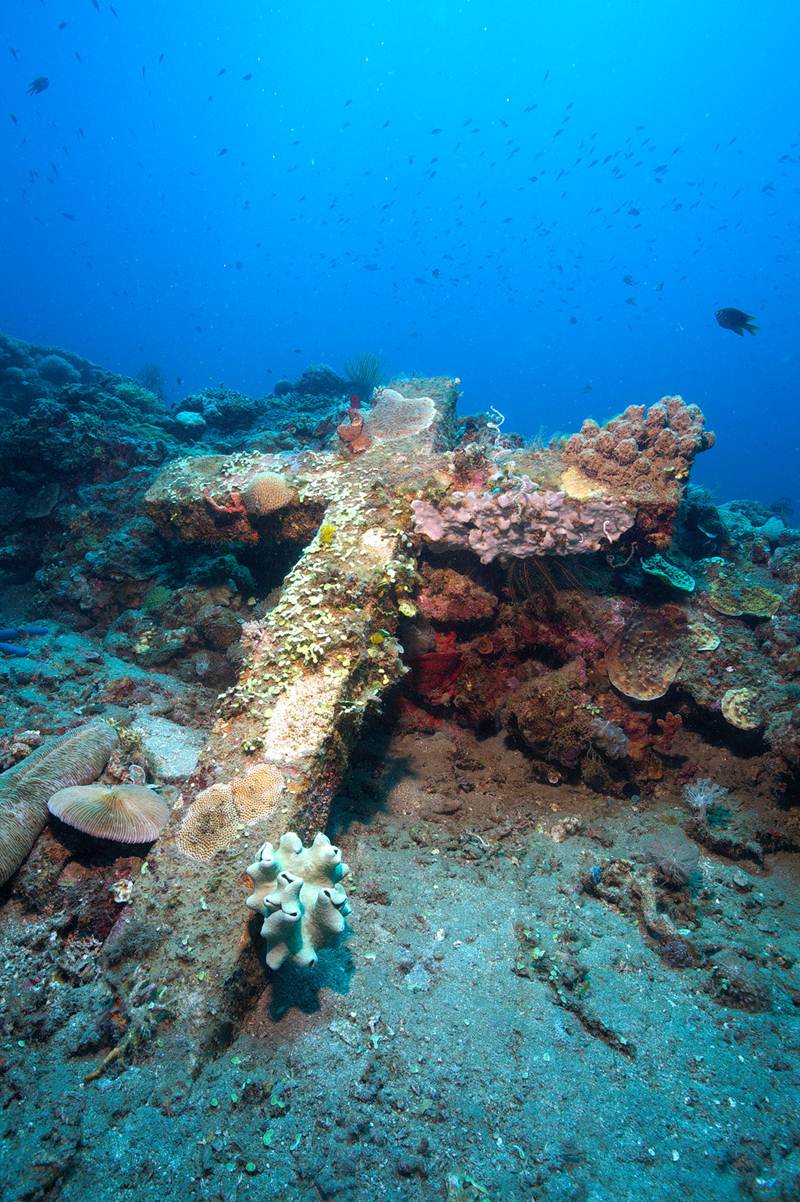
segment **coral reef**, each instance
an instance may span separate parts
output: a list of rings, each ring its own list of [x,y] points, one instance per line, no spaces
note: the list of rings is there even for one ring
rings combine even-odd
[[[244,1188],[250,1176],[298,1197],[361,1197],[348,1150],[356,1145],[369,1184],[393,1172],[405,1197],[625,1194],[604,1153],[584,1169],[570,1148],[576,1106],[583,1140],[604,1149],[612,1129],[626,1174],[663,1158],[675,1195],[707,1190],[711,1171],[725,1196],[753,1193],[756,1175],[793,1197],[791,1090],[785,1036],[797,1003],[793,858],[800,844],[800,534],[769,508],[740,500],[720,505],[685,482],[692,456],[710,442],[694,409],[672,398],[548,446],[524,445],[495,410],[458,420],[454,379],[401,379],[360,398],[330,369],[315,368],[258,399],[214,388],[166,411],[154,395],[68,355],[17,345],[4,392],[9,454],[2,497],[3,624],[16,654],[0,655],[2,817],[15,797],[32,797],[22,835],[12,829],[0,983],[6,1160],[3,1197],[116,1196],[126,1180],[156,1200],[181,1169],[192,1197]],[[152,848],[86,839],[43,818],[82,737],[100,730],[93,818],[120,817],[120,801],[142,796],[167,821]],[[462,1128],[445,1120],[465,1105],[464,1079],[487,1084],[475,1120],[492,1112],[491,1167],[477,1172],[471,1113]],[[318,955],[346,932],[342,855],[317,830],[344,842],[363,919],[337,954]],[[343,1119],[318,1106],[334,1078],[352,1103]],[[697,1136],[697,1114],[714,1116],[715,1158]],[[36,636],[15,633],[32,613],[47,623]],[[603,1107],[585,1108],[603,1080]],[[243,906],[245,863],[254,885]]]
[[[247,899],[247,906],[265,917],[260,934],[267,944],[266,964],[276,970],[288,959],[304,967],[314,966],[319,950],[336,942],[344,931],[350,908],[342,881],[351,871],[342,861],[340,849],[332,845],[324,834],[318,833],[309,847],[304,847],[300,838],[292,831],[281,836],[277,848],[266,842],[259,850],[258,859],[246,869],[254,884],[254,891]]]

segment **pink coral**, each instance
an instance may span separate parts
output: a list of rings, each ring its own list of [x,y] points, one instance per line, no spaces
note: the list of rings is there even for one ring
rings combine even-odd
[[[562,491],[540,489],[528,476],[522,476],[516,484],[504,491],[452,493],[451,503],[438,508],[426,500],[414,500],[412,506],[416,530],[431,541],[473,551],[484,564],[503,556],[564,555],[597,550],[614,542],[633,525],[634,515],[627,507],[607,501],[594,500],[579,502]]]

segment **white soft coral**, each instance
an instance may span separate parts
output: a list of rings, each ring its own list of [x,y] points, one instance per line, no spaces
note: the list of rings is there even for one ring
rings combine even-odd
[[[683,797],[687,804],[696,811],[705,812],[714,806],[720,804],[728,795],[728,790],[708,778],[701,778],[686,785],[683,791]]]
[[[261,933],[267,943],[266,964],[276,970],[289,958],[304,967],[316,964],[318,949],[336,942],[345,929],[345,916],[351,911],[342,881],[349,873],[349,867],[342,862],[340,849],[334,846],[324,834],[318,833],[309,847],[305,848],[296,832],[288,832],[282,836],[276,849],[269,841],[260,848],[257,861],[246,870],[256,887],[246,902],[249,907],[264,916]]]

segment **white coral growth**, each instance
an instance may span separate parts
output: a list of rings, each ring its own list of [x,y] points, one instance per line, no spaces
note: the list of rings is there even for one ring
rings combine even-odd
[[[280,839],[276,849],[269,841],[260,848],[257,861],[246,870],[256,886],[246,902],[249,907],[265,917],[261,932],[267,943],[266,964],[276,970],[289,958],[304,967],[316,964],[318,949],[336,942],[345,929],[345,916],[351,911],[342,881],[349,873],[349,867],[342,862],[340,850],[322,833],[318,833],[309,847],[305,848],[296,832],[287,832]]]
[[[717,783],[707,778],[701,778],[686,785],[683,791],[684,800],[694,810],[704,812],[716,805],[720,804],[727,796],[729,791]]]

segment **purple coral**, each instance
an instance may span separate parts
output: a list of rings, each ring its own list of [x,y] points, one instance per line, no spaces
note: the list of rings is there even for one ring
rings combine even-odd
[[[416,530],[431,541],[472,550],[484,564],[502,556],[563,555],[595,551],[614,542],[633,525],[634,514],[620,505],[601,500],[578,501],[562,491],[541,489],[526,475],[506,491],[452,493],[452,503],[438,508],[428,501],[416,500],[411,502]]]

